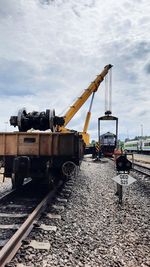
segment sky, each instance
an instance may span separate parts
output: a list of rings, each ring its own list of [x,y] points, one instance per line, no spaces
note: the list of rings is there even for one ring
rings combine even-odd
[[[149,84],[150,74],[150,2],[146,0],[104,0],[0,0],[0,114],[1,120],[0,127],[0,131],[13,131],[17,129],[9,125],[9,117],[17,114],[20,108],[25,107],[28,113],[34,110],[41,111],[48,109],[55,109],[56,115],[64,115],[67,110],[103,69],[105,65],[112,64],[112,115],[119,117],[119,138],[123,140],[127,137],[132,138],[137,135],[141,135],[142,129],[144,135],[150,135],[150,88]],[[95,95],[89,129],[91,139],[97,139],[97,131],[98,117],[103,116],[105,111],[105,81],[103,81]],[[85,119],[90,103],[90,98],[73,118],[67,127],[78,131],[82,131]],[[112,125],[103,125],[102,132],[112,131]]]

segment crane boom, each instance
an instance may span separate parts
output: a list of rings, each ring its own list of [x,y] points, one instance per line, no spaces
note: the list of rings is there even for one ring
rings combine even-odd
[[[112,67],[112,66],[113,65],[109,64],[105,66],[103,70],[82,94],[69,109],[63,117],[61,117],[55,116],[55,111],[53,110],[46,110],[46,112],[42,111],[42,112],[35,111],[28,113],[27,113],[25,108],[24,108],[20,110],[19,109],[18,116],[11,116],[10,120],[10,124],[14,126],[14,127],[18,126],[20,132],[21,131],[27,131],[31,129],[32,128],[38,130],[44,130],[51,129],[51,131],[55,131],[66,133],[66,132],[70,132],[70,130],[65,128],[65,127],[69,122],[90,96],[93,93],[92,99],[89,111],[88,112],[84,126],[83,132],[79,132],[79,134],[81,134],[85,144],[89,144],[89,135],[87,132],[91,114],[91,109],[94,96],[95,92],[97,91],[100,84],[101,83],[108,72]]]
[[[95,92],[93,92],[93,93],[90,105],[89,110],[87,113],[87,114],[84,126],[83,131],[83,133],[86,133],[89,125],[89,123],[91,116],[91,111],[94,98]]]
[[[109,70],[112,66],[113,65],[109,64],[105,66],[104,69],[96,78],[89,86],[84,92],[75,102],[69,109],[64,116],[64,120],[65,120],[63,127],[65,127],[69,122],[72,118],[82,106],[86,101],[92,93],[97,91],[100,84],[103,80],[104,78],[107,74]]]

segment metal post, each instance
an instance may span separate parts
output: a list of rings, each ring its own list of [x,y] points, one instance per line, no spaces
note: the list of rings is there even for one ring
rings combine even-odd
[[[141,124],[141,136],[143,139],[143,124]]]

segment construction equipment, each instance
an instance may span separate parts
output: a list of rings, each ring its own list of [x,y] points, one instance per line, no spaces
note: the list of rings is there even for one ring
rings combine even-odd
[[[87,132],[91,115],[91,110],[95,93],[98,89],[99,86],[108,72],[112,67],[114,65],[109,64],[105,66],[104,69],[97,77],[89,86],[84,92],[74,103],[69,109],[64,116],[64,125],[61,127],[59,127],[59,131],[65,132],[68,131],[65,127],[70,121],[77,112],[83,105],[90,96],[92,95],[92,97],[89,110],[87,114],[83,130],[84,131],[80,132],[85,143],[87,146],[89,143],[89,135]]]
[[[10,120],[10,124],[19,129],[19,132],[9,133],[0,133],[0,161],[5,162],[4,171],[4,177],[11,177],[13,187],[19,189],[22,185],[25,178],[31,177],[32,180],[38,183],[44,183],[47,187],[52,186],[54,179],[60,177],[65,178],[75,174],[77,168],[78,168],[83,157],[85,145],[87,142],[87,130],[90,118],[92,105],[94,94],[108,72],[112,65],[107,65],[102,72],[91,84],[85,91],[69,109],[67,113],[62,117],[55,116],[55,110],[48,110],[40,112],[35,111],[27,113],[27,112],[24,108],[19,111],[17,116],[11,116]],[[65,128],[65,127],[80,108],[93,93],[93,95],[89,111],[87,115],[84,127],[82,134],[83,140],[81,136],[77,131],[72,131]],[[29,131],[30,129],[39,130],[41,131]],[[47,132],[44,130],[49,130],[50,128],[51,132]],[[84,138],[85,143],[83,142]]]
[[[39,112],[35,111],[30,113],[27,113],[25,109],[20,110],[18,114],[18,116],[12,116],[10,119],[10,124],[14,126],[18,126],[20,132],[21,131],[26,131],[32,128],[36,129],[43,130],[51,129],[51,131],[56,132],[70,132],[70,130],[66,128],[66,126],[77,112],[83,105],[92,94],[92,98],[89,110],[87,114],[83,130],[84,131],[79,134],[81,134],[86,145],[89,144],[89,136],[87,132],[88,127],[91,115],[91,110],[95,92],[97,91],[100,84],[101,83],[108,72],[112,67],[112,66],[113,65],[109,64],[104,67],[104,69],[89,86],[82,94],[74,103],[69,109],[63,117],[61,117],[55,116],[55,111],[53,110],[46,110],[46,112]]]
[[[118,118],[116,117],[111,115],[112,113],[112,72],[110,71],[108,76],[105,77],[105,115],[98,118],[98,131],[99,149],[99,155],[103,154],[105,156],[112,156],[114,153],[115,148],[116,150],[118,139]],[[101,123],[104,121],[115,121],[115,134],[110,132],[104,133],[106,134],[101,134]]]
[[[91,111],[94,98],[95,92],[93,92],[90,104],[89,111],[88,110],[87,114],[83,130],[84,131],[80,133],[83,137],[84,141],[86,145],[89,145],[90,139],[90,137],[88,133],[87,132],[91,116]]]

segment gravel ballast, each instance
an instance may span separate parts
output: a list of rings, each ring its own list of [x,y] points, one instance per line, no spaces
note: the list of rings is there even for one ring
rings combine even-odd
[[[3,176],[0,172],[0,197],[6,193],[7,192],[11,190],[12,189],[12,185],[11,180],[10,178],[5,178],[4,183],[3,180]]]
[[[115,267],[121,266],[128,267],[145,267],[150,266],[150,259],[149,254],[150,250],[149,235],[149,230],[148,228],[150,220],[149,215],[150,208],[149,197],[147,187],[140,186],[140,182],[136,182],[124,191],[123,206],[119,206],[117,197],[115,196],[116,186],[115,182],[110,179],[116,175],[113,167],[113,163],[106,159],[101,163],[95,163],[90,159],[86,159],[82,164],[79,176],[75,179],[71,194],[66,204],[62,204],[66,207],[61,211],[57,210],[57,214],[61,214],[61,220],[57,219],[49,219],[44,216],[39,223],[43,223],[55,226],[57,226],[56,232],[49,232],[41,230],[34,230],[26,240],[34,239],[38,241],[50,241],[50,251],[45,251],[35,250],[26,246],[22,247],[12,262],[12,266],[16,266],[16,262],[20,262],[27,266],[56,266],[61,267],[65,266],[76,267],[106,267],[110,266]],[[51,212],[50,208],[47,212]]]

